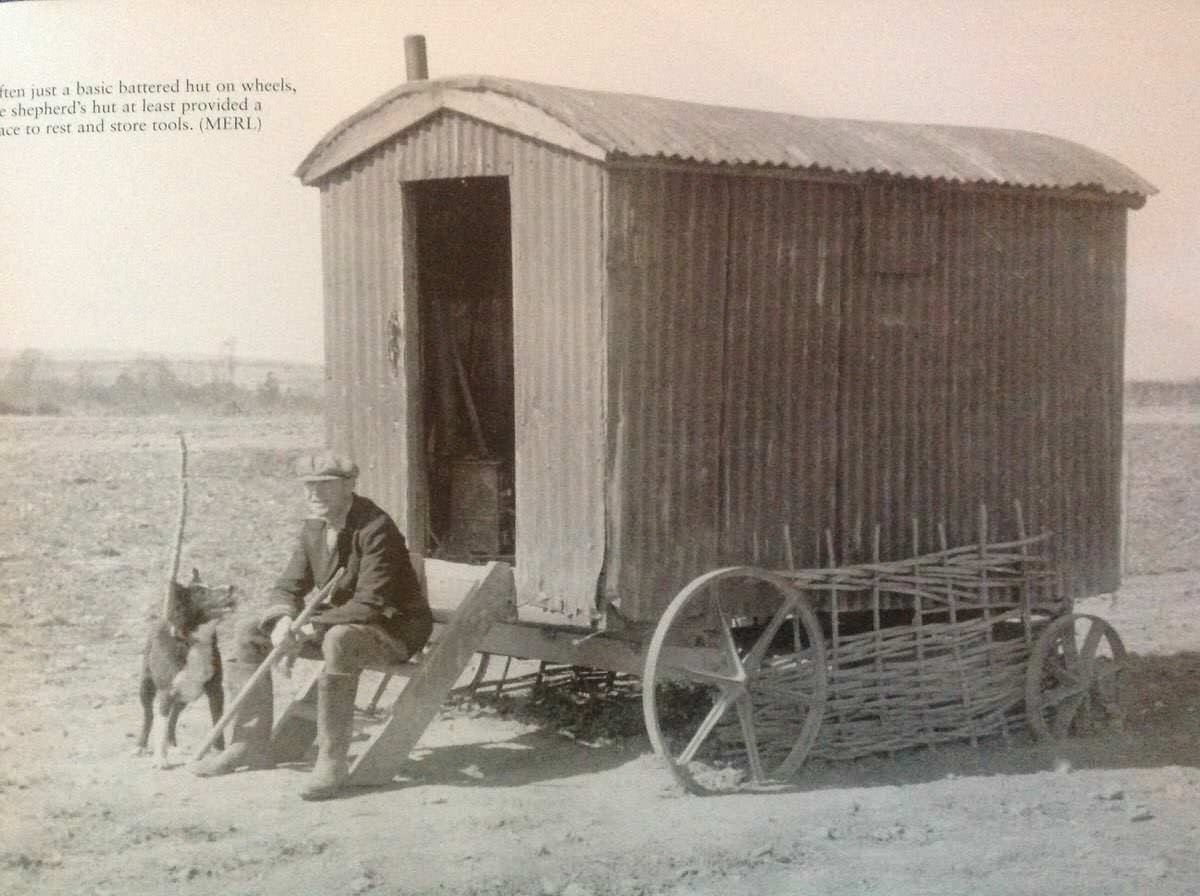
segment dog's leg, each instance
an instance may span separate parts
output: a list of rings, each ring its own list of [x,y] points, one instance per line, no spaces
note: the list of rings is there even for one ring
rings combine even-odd
[[[152,761],[155,768],[162,769],[169,769],[168,751],[171,737],[172,717],[177,716],[176,703],[168,692],[160,691],[156,698],[154,707],[159,727],[156,734],[154,755]]]
[[[176,732],[178,720],[185,706],[177,701],[174,701],[170,709],[168,716],[168,727],[169,731],[168,740],[168,747],[177,747]]]
[[[136,748],[135,755],[145,755],[148,751],[147,746],[152,725],[154,712],[155,686],[148,672],[143,672],[140,688],[140,700],[143,711],[142,725]]]
[[[184,707],[181,703],[175,702],[172,706],[169,713],[168,720],[169,729],[168,736],[168,743],[170,747],[177,747],[176,731],[178,719]]]

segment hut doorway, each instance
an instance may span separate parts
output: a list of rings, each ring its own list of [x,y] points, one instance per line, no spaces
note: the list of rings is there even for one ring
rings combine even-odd
[[[506,177],[473,177],[410,182],[415,220],[421,347],[421,375],[425,441],[424,454],[429,499],[428,544],[433,556],[464,561],[501,558],[512,560],[515,553],[515,420],[511,245],[511,212],[508,181]]]

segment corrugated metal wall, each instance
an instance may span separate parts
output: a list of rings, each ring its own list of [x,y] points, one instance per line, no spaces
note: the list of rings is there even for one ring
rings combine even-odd
[[[409,457],[421,443],[419,418],[408,379],[417,368],[415,357],[403,354],[394,374],[387,356],[387,319],[394,309],[405,324],[401,352],[418,351],[410,300],[401,284],[412,279],[403,267],[403,182],[437,178],[508,175],[512,212],[514,332],[516,395],[517,586],[522,600],[546,608],[559,622],[590,623],[604,554],[604,350],[603,255],[604,172],[598,165],[458,115],[441,113],[367,155],[321,184],[330,443],[356,454],[364,468],[360,487],[410,526],[410,540],[420,543],[421,486],[410,473]]]
[[[853,187],[776,178],[732,178],[730,277],[731,296],[726,317],[725,424],[722,441],[721,563],[753,562],[779,569],[791,561],[801,567],[820,565],[825,552],[817,547],[824,528],[835,523],[838,477],[838,366],[836,362],[844,304],[853,291],[857,257],[858,193]]]
[[[678,589],[699,572],[728,563],[785,564],[784,523],[788,525],[794,562],[802,567],[829,564],[825,532],[830,531],[836,563],[870,561],[877,524],[885,560],[939,548],[942,531],[952,546],[978,538],[980,504],[988,506],[989,535],[1016,536],[1015,500],[1021,502],[1028,531],[1053,530],[1067,594],[1075,596],[1111,590],[1117,583],[1118,559],[1125,209],[1024,191],[975,191],[884,179],[860,185],[802,182],[782,178],[623,171],[613,176],[611,263],[613,418],[610,539],[606,594],[627,618],[652,623]]]
[[[948,387],[946,270],[939,266],[943,240],[952,237],[942,220],[939,195],[929,186],[897,181],[870,184],[862,192],[860,269],[854,286],[843,305],[844,319],[835,362],[840,368],[838,405],[839,413],[838,515],[824,523],[834,534],[835,563],[871,559],[875,527],[880,526],[880,556],[894,559],[934,548],[929,536],[950,501],[972,503],[971,495],[946,491],[947,409],[953,400]],[[987,414],[985,405],[960,409],[956,415]],[[920,522],[922,536],[912,538],[912,519]],[[962,359],[969,365],[977,359],[969,354]]]
[[[1067,592],[1073,596],[1109,591],[1118,583],[1123,359],[1125,210],[1116,207],[1035,197],[1020,202],[995,196],[963,196],[948,211],[979,222],[982,236],[964,244],[964,266],[973,263],[991,274],[990,282],[978,284],[976,309],[991,296],[993,308],[974,328],[1010,336],[1005,340],[978,338],[976,343],[992,342],[984,370],[1003,397],[1003,417],[990,431],[996,445],[985,464],[997,505],[1026,483],[1024,501],[1033,505],[1035,525],[1055,531]],[[1029,321],[1014,333],[1014,321]]]
[[[713,175],[643,170],[612,172],[609,211],[609,289],[610,403],[609,544],[604,595],[628,618],[644,621],[654,619],[682,584],[714,565],[721,538],[720,466],[724,408],[722,379],[725,368],[724,314],[728,291],[729,178]]]
[[[1073,596],[1109,591],[1117,585],[1118,563],[1125,212],[1122,208],[1047,197],[1031,192],[971,192],[900,182],[870,184],[864,196],[864,255],[861,285],[847,305],[842,342],[839,560],[870,560],[871,529],[880,523],[885,558],[939,547],[939,523],[951,545],[979,537],[979,504],[988,506],[989,532],[1009,537],[1018,531],[1014,502],[1020,501],[1029,531],[1053,531],[1066,592]]]
[[[605,170],[592,163],[454,114],[438,114],[326,180],[322,188],[330,442],[360,457],[363,489],[414,529],[424,510],[422,484],[405,476],[420,436],[407,372],[417,368],[407,338],[395,373],[387,356],[387,318],[394,309],[410,333],[412,308],[405,303],[403,181],[431,178],[508,175],[512,207],[519,595],[556,622],[585,623],[592,618],[598,582],[625,618],[652,623],[682,584],[713,566],[733,562],[784,563],[786,523],[797,565],[827,564],[823,532],[832,531],[838,563],[870,559],[873,527],[880,524],[885,558],[935,548],[940,522],[952,544],[976,538],[978,504],[988,504],[994,533],[1013,533],[1013,500],[1022,501],[1029,530],[1054,530],[1068,594],[1098,593],[1116,586],[1118,563],[1125,209],[1030,191],[975,190],[883,179],[853,185],[656,168]]]
[[[605,452],[606,380],[604,274],[604,171],[595,163],[516,140],[512,182],[513,212],[517,459],[517,554],[515,576],[520,602],[542,608],[555,620],[581,625],[592,624],[605,550]],[[536,618],[527,610],[523,618]]]
[[[392,310],[402,311],[399,301],[403,273],[401,253],[394,248],[401,245],[401,189],[394,175],[394,153],[378,152],[360,160],[322,184],[322,242],[325,303],[326,417],[328,444],[355,457],[361,466],[359,489],[394,515],[417,551],[423,546],[423,527],[414,527],[409,515],[411,500],[408,478],[394,475],[394,471],[407,468],[408,448],[405,424],[409,414],[404,377],[393,375],[386,342],[387,319]]]

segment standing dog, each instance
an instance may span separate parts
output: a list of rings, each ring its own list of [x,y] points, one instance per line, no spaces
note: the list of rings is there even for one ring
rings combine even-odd
[[[184,707],[198,698],[203,691],[207,696],[214,725],[220,719],[224,706],[221,659],[217,642],[216,624],[235,607],[234,587],[215,588],[203,585],[197,570],[193,569],[193,578],[187,586],[173,582],[170,618],[159,619],[152,626],[143,657],[140,696],[143,712],[143,723],[138,743],[138,754],[148,753],[148,742],[155,715],[159,722],[154,751],[154,766],[160,768],[168,768],[167,749],[176,744],[175,732],[177,720]],[[217,746],[222,747],[222,739],[218,739]]]

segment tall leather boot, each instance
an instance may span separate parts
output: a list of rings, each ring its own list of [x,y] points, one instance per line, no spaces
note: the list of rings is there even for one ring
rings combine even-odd
[[[190,771],[200,777],[224,775],[242,768],[259,769],[272,767],[271,746],[274,706],[272,678],[267,673],[246,697],[227,729],[232,732],[228,746],[222,751],[209,754],[190,766]],[[232,659],[224,665],[227,702],[232,702],[258,668],[259,663]]]
[[[359,677],[358,673],[334,673],[326,672],[321,675],[318,686],[317,733],[318,756],[308,782],[299,795],[309,801],[329,799],[337,794],[348,776],[348,753],[352,735],[355,700]]]

